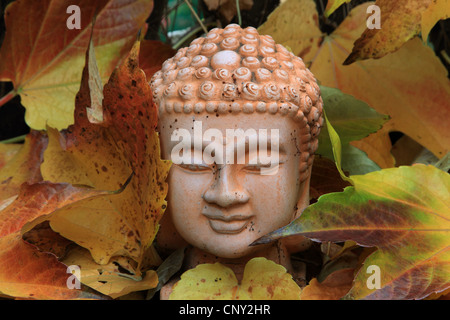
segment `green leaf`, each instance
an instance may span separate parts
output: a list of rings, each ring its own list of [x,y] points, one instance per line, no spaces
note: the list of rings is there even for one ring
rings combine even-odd
[[[325,121],[329,136],[331,142],[333,155],[335,160],[336,166],[340,174],[342,179],[349,182],[353,184],[352,180],[348,178],[342,170],[341,160],[342,156],[342,146],[339,135],[336,132],[333,127],[330,123],[324,111],[324,115]]]
[[[336,137],[331,139],[329,133],[329,125],[332,125],[341,142],[341,151],[339,152],[341,157],[341,168],[351,174],[363,174],[378,170],[381,168],[374,162],[362,151],[350,145],[349,142],[359,140],[379,130],[390,118],[386,115],[380,114],[364,102],[344,93],[337,89],[321,86],[321,93],[324,103],[324,109],[328,120],[327,125],[322,128],[322,132],[319,136],[319,146],[316,153],[333,160],[336,158],[334,154],[339,147],[332,144],[336,142]]]
[[[305,209],[300,218],[262,238],[253,244],[265,243],[283,237],[293,235],[302,235],[320,242],[330,241],[335,242],[353,240],[362,246],[377,247],[377,251],[368,257],[355,279],[354,286],[345,298],[352,299],[421,299],[433,293],[443,291],[450,287],[450,179],[449,174],[430,165],[418,165],[386,169],[364,175],[351,176],[355,186],[347,187],[344,192],[327,194],[320,197],[318,202]],[[378,266],[380,271],[380,289],[370,289],[367,285],[369,274],[367,270],[370,265]]]

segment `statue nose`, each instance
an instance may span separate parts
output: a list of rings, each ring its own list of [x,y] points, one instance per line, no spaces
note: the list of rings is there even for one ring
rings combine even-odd
[[[249,196],[245,188],[238,183],[236,175],[231,165],[225,165],[220,168],[216,174],[216,179],[206,191],[203,195],[204,200],[209,203],[215,204],[221,207],[227,207],[238,204],[243,204],[249,202]]]

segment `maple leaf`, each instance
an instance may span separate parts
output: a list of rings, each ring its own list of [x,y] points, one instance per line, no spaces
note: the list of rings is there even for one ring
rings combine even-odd
[[[26,109],[25,119],[28,125],[35,129],[45,129],[46,125],[60,129],[66,128],[73,123],[74,99],[78,89],[84,62],[84,55],[89,42],[92,20],[96,17],[93,35],[102,80],[106,81],[117,64],[129,51],[135,40],[138,30],[142,28],[153,7],[153,0],[102,0],[98,1],[74,0],[69,3],[80,7],[81,15],[81,29],[70,29],[66,26],[68,2],[53,0],[42,2],[31,0],[10,2],[5,11],[6,34],[0,52],[0,80],[13,82],[15,94],[20,94],[22,103]]]
[[[377,59],[382,57],[397,50],[409,40],[419,34],[421,30],[425,31],[424,38],[426,42],[428,33],[437,21],[449,15],[449,5],[448,1],[441,1],[438,3],[432,0],[400,0],[396,1],[384,0],[377,0],[374,4],[380,8],[381,17],[379,18],[381,22],[381,28],[367,28],[355,42],[351,53],[344,62],[344,64],[350,64],[356,61],[370,58]],[[423,21],[425,24],[425,30],[420,26]],[[428,10],[431,5],[433,7]]]
[[[443,291],[450,287],[450,228],[449,224],[450,206],[449,198],[450,182],[449,174],[432,166],[419,165],[387,169],[359,176],[351,176],[354,186],[345,188],[344,192],[327,194],[319,198],[318,202],[308,207],[296,221],[262,238],[256,243],[261,243],[289,235],[301,235],[323,242],[327,241],[338,242],[353,239],[358,245],[379,248],[368,257],[356,277],[354,285],[346,297],[354,299],[421,299],[433,293]],[[380,281],[382,287],[376,290],[368,288],[366,268],[372,265],[378,266],[381,270]]]
[[[372,139],[365,145],[359,145],[378,165],[389,164],[389,159],[392,159],[386,140],[389,131],[400,131],[407,135],[435,154],[438,158],[442,158],[450,148],[450,133],[447,129],[446,122],[442,120],[450,117],[450,87],[446,69],[431,49],[427,47],[417,38],[410,40],[397,51],[380,59],[359,61],[347,66],[341,65],[351,51],[353,43],[366,27],[366,9],[372,3],[365,3],[353,9],[347,17],[333,33],[323,38],[320,47],[310,49],[315,54],[310,69],[323,86],[338,88],[343,92],[367,103],[378,112],[389,115],[391,119],[376,133],[362,140]],[[373,140],[383,140],[378,144],[374,144],[380,148],[364,148],[368,145],[373,144]],[[299,29],[303,27],[299,21]],[[383,159],[382,164],[377,160]],[[265,31],[271,33],[269,29]]]
[[[157,287],[158,281],[158,277],[154,270],[148,270],[140,281],[133,277],[136,273],[133,267],[125,268],[131,263],[122,257],[113,257],[109,263],[105,265],[100,265],[94,262],[88,250],[78,247],[71,250],[62,260],[65,265],[76,265],[80,266],[80,281],[91,288],[114,299],[132,292],[146,290]]]
[[[138,66],[139,44],[137,42],[123,63],[115,70],[103,91],[103,122],[99,124],[90,123],[87,114],[91,104],[92,91],[101,89],[91,79],[96,77],[93,50],[89,49],[86,54],[86,66],[83,72],[81,87],[76,99],[75,124],[62,132],[48,128],[49,144],[44,154],[44,162],[41,167],[43,177],[48,181],[88,185],[99,190],[115,190],[121,187],[124,181],[133,173],[130,184],[123,192],[117,195],[95,199],[81,209],[76,206],[55,214],[50,217],[50,226],[63,236],[88,249],[97,264],[107,264],[112,256],[128,256],[138,262],[136,278],[139,276],[141,264],[147,251],[152,243],[158,228],[158,224],[166,206],[167,185],[165,181],[170,166],[170,162],[160,160],[159,139],[155,130],[157,118],[156,110],[145,74]]]
[[[36,221],[42,221],[49,215],[59,210],[63,210],[75,203],[79,203],[103,195],[115,193],[107,191],[95,190],[90,188],[76,187],[66,184],[55,184],[48,182],[39,182],[32,184],[23,183],[18,196],[9,206],[0,211],[0,262],[0,292],[13,297],[43,299],[65,299],[102,298],[98,295],[92,294],[85,290],[72,290],[68,288],[67,283],[68,276],[67,266],[58,261],[55,255],[42,252],[22,239],[22,234],[30,230]]]
[[[47,147],[48,139],[45,133],[41,133],[33,130],[26,136],[24,144],[8,145],[0,144],[0,209],[2,206],[2,202],[15,196],[18,194],[21,184],[25,182],[34,183],[42,180],[40,169],[40,166],[43,159],[43,153],[46,147]]]
[[[233,271],[229,268],[219,263],[211,264],[201,264],[194,268],[187,271],[181,275],[181,279],[175,284],[172,292],[169,298],[171,300],[273,300],[299,300],[301,289],[287,272],[284,267],[264,258],[252,258],[246,265],[241,283],[239,284]]]
[[[320,45],[323,35],[318,26],[318,15],[314,0],[288,0],[283,3],[269,15],[266,22],[257,29],[261,35],[266,34],[272,36],[275,41],[282,44],[291,50],[294,54],[302,57],[307,62],[313,59],[317,47]]]

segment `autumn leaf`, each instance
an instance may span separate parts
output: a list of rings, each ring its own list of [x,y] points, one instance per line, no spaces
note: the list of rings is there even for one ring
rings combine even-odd
[[[354,285],[346,297],[352,299],[422,299],[430,294],[443,291],[450,286],[450,229],[449,225],[450,205],[449,199],[450,181],[449,174],[429,165],[419,165],[387,169],[363,175],[351,176],[355,187],[347,187],[344,192],[327,194],[319,198],[318,202],[308,207],[296,221],[262,238],[259,243],[290,235],[302,235],[322,242],[329,241],[334,242],[352,240],[362,246],[375,247],[379,249],[368,257],[356,277]],[[366,268],[372,265],[378,266],[381,271],[380,280],[381,288],[376,290],[368,288]]]
[[[371,139],[370,144],[378,139],[383,142],[376,143],[377,149],[367,148],[369,143],[358,145],[373,160],[377,159],[377,163],[380,167],[393,166],[392,160],[388,164],[388,159],[392,157],[386,142],[388,131],[399,131],[409,136],[440,158],[446,154],[450,146],[450,133],[447,129],[446,122],[442,120],[450,117],[450,87],[446,69],[431,49],[427,47],[417,38],[409,41],[396,52],[388,55],[380,59],[359,61],[348,66],[341,65],[351,51],[355,40],[359,37],[366,27],[366,8],[373,3],[365,3],[353,9],[347,17],[332,34],[319,39],[320,46],[313,47],[309,44],[297,49],[295,53],[305,51],[314,52],[310,69],[323,86],[338,88],[343,92],[365,102],[379,113],[389,115],[392,119],[385,124],[381,130],[366,139]],[[285,46],[295,40],[295,36],[286,31],[286,38],[275,39]],[[295,28],[301,30],[309,25],[306,21],[298,21]],[[280,31],[273,27],[264,29],[265,33],[272,34]],[[272,15],[281,10],[281,5]],[[294,0],[287,0],[283,5],[287,4]]]
[[[32,184],[24,183],[16,200],[0,212],[0,262],[0,292],[14,297],[41,299],[66,299],[89,298],[100,298],[83,290],[70,290],[67,286],[66,282],[68,278],[67,267],[58,261],[55,255],[42,252],[22,239],[22,235],[31,229],[35,221],[41,221],[56,211],[65,209],[75,203],[79,203],[103,195],[116,193],[108,191],[94,190],[90,188],[76,187],[66,184],[55,184],[47,182],[39,182]]]
[[[148,290],[157,286],[158,282],[158,277],[154,270],[148,270],[142,278],[136,277],[133,268],[125,269],[124,267],[131,263],[122,257],[113,257],[109,263],[105,265],[100,265],[94,262],[88,250],[78,247],[71,250],[67,256],[61,261],[67,265],[76,265],[80,266],[80,281],[91,288],[114,299],[135,291]]]
[[[338,300],[345,296],[351,288],[353,280],[354,272],[354,268],[346,268],[334,272],[329,275],[324,281],[320,282],[315,278],[311,279],[308,285],[302,290],[300,298],[302,300]]]
[[[318,17],[314,0],[289,0],[284,2],[274,11],[270,14],[266,22],[258,28],[258,32],[262,35],[267,34],[273,37],[276,42],[282,44],[290,49],[294,54],[302,57],[307,62],[312,60],[322,39],[322,33],[319,28]]]
[[[45,222],[40,223],[35,226],[30,230],[22,233],[22,239],[27,243],[32,245],[38,249],[39,251],[52,254],[59,259],[65,256],[70,247],[71,247],[75,244],[73,242],[63,237],[59,234],[52,230],[48,221],[43,221]]]
[[[18,234],[11,234],[0,239],[0,258],[2,262],[0,266],[0,292],[7,295],[17,298],[28,298],[42,300],[46,299],[57,300],[90,299],[102,299],[100,295],[87,292],[84,290],[72,290],[67,287],[67,281],[70,275],[67,272],[67,266],[59,262],[53,255],[40,252],[30,245],[24,242]]]
[[[0,171],[6,164],[6,163],[10,161],[19,151],[22,147],[22,144],[15,144],[11,143],[11,144],[4,143],[0,143]]]
[[[376,59],[380,58],[399,49],[402,45],[415,36],[420,33],[421,27],[422,14],[434,0],[400,0],[396,1],[384,0],[377,0],[375,4],[379,9],[381,25],[380,29],[374,28],[367,28],[355,42],[352,52],[344,62],[344,64],[350,64],[356,61],[369,58]]]
[[[328,17],[337,9],[343,4],[346,3],[348,3],[352,0],[328,0],[327,5],[325,9],[324,15],[327,17]]]
[[[122,193],[116,196],[99,198],[82,208],[76,206],[53,215],[50,219],[51,227],[63,236],[90,250],[95,262],[99,264],[107,264],[111,257],[119,255],[130,257],[141,264],[158,230],[158,224],[166,206],[167,185],[165,181],[170,166],[169,162],[160,160],[159,139],[155,130],[157,118],[148,82],[138,63],[139,44],[137,43],[123,63],[113,74],[104,88],[102,105],[104,122],[98,125],[88,121],[87,111],[91,106],[91,94],[93,90],[99,90],[98,86],[90,86],[89,79],[96,76],[90,74],[96,70],[88,60],[95,59],[90,49],[86,55],[87,61],[80,90],[76,98],[75,124],[68,129],[61,132],[48,128],[49,144],[44,156],[44,162],[41,167],[43,177],[48,181],[88,185],[96,189],[105,190],[114,190],[120,188],[129,175],[133,174],[130,184]]]
[[[46,125],[60,129],[66,128],[73,123],[74,99],[79,87],[86,49],[90,38],[92,21],[96,17],[93,35],[101,78],[106,81],[117,64],[129,51],[135,40],[138,32],[143,26],[153,7],[153,1],[149,0],[104,0],[98,1],[74,0],[69,4],[79,6],[81,13],[81,29],[69,29],[66,24],[70,15],[66,11],[69,3],[57,0],[38,1],[25,0],[10,2],[5,11],[6,34],[0,52],[0,81],[13,81],[15,94],[20,94],[22,103],[26,109],[25,119],[29,126],[35,129],[45,129]]]
[[[449,148],[450,137],[444,119],[449,118],[450,108],[450,88],[446,70],[430,48],[426,47],[419,39],[414,39],[405,44],[401,49],[394,53],[377,60],[360,61],[349,66],[341,66],[352,45],[353,40],[365,26],[365,10],[367,3],[355,8],[333,34],[325,38],[318,54],[310,69],[320,81],[323,86],[338,88],[343,92],[351,95],[360,100],[364,101],[380,113],[389,115],[391,119],[373,136],[383,136],[390,131],[399,131],[409,136],[441,158]],[[389,150],[379,151],[389,153]],[[370,150],[366,151],[370,157]]]
[[[160,70],[163,62],[170,58],[174,56],[176,52],[172,47],[160,41],[154,40],[142,40],[140,45],[139,62],[139,67],[145,72],[147,79],[151,79],[154,73]]]
[[[18,194],[21,184],[25,182],[34,183],[42,180],[40,169],[41,162],[43,161],[43,153],[46,147],[47,147],[48,139],[45,133],[41,133],[33,130],[26,137],[23,145],[8,145],[0,144],[0,157],[3,157],[0,161],[0,208],[3,201]]]
[[[315,157],[312,169],[310,184],[310,198],[318,199],[321,195],[333,192],[343,191],[345,187],[350,186],[350,183],[342,179],[336,167],[335,162],[329,159],[320,156],[315,156]]]
[[[422,39],[425,43],[427,41],[429,33],[436,23],[437,21],[446,19],[450,18],[450,0],[433,0],[430,4],[426,10],[422,13],[421,24]]]
[[[171,300],[278,300],[299,300],[301,290],[283,266],[277,264],[272,261],[261,257],[252,259],[246,264],[241,284],[239,284],[233,271],[229,268],[219,263],[211,264],[201,264],[194,268],[189,270],[182,274],[181,279],[175,284],[172,292],[169,298]]]

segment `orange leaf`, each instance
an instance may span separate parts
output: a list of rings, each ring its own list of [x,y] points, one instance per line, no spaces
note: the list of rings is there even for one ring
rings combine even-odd
[[[71,274],[67,273],[67,266],[61,263],[52,255],[40,252],[30,245],[25,243],[17,233],[13,233],[0,239],[0,272],[0,292],[7,295],[20,298],[47,299],[77,299],[100,298],[100,295],[91,294],[83,290],[68,289],[67,281]]]
[[[43,153],[46,147],[47,147],[48,139],[46,135],[37,131],[31,131],[31,133],[26,136],[24,145],[8,146],[11,151],[11,147],[15,147],[15,154],[11,157],[7,155],[6,156],[5,160],[9,160],[2,166],[0,166],[0,204],[1,201],[16,195],[19,193],[20,185],[25,182],[34,183],[42,180],[40,170],[40,166],[43,159]],[[5,152],[4,155],[6,154],[5,145],[0,145],[0,152]]]
[[[422,18],[422,14],[432,2],[432,0],[399,0],[395,1],[389,0],[378,0],[374,3],[380,8],[380,18],[381,24],[380,29],[374,28],[371,29],[367,28],[355,42],[352,52],[345,61],[344,64],[350,64],[356,61],[370,58],[377,59],[382,57],[397,50],[406,42],[421,32],[420,26]]]
[[[89,297],[84,291],[68,289],[66,282],[69,276],[66,272],[67,267],[58,261],[54,255],[49,254],[38,251],[35,247],[25,243],[21,237],[21,232],[25,232],[48,215],[58,210],[62,210],[66,207],[81,200],[87,199],[107,193],[103,191],[98,191],[91,189],[74,187],[67,184],[54,184],[47,182],[40,182],[32,185],[24,183],[16,200],[0,212],[0,270],[0,292],[14,297],[44,299],[71,299]]]
[[[95,27],[93,31],[93,40],[96,46],[99,68],[102,79],[106,81],[117,64],[128,52],[136,39],[136,35],[143,26],[153,7],[153,0],[101,0],[97,1],[75,0],[69,2],[56,0],[37,1],[31,0],[10,2],[5,11],[6,34],[0,52],[0,81],[13,81],[15,93],[21,95],[21,102],[26,108],[26,121],[33,129],[45,129],[46,125],[62,129],[73,123],[74,99],[79,86],[84,60],[84,54],[88,45],[92,27],[92,21],[95,16]],[[66,25],[72,13],[66,13],[70,4],[80,7],[81,24],[79,29],[69,29]]]
[[[157,118],[148,81],[138,62],[139,45],[137,44],[119,68],[117,68],[104,88],[103,111],[104,122],[99,124],[89,122],[87,109],[91,107],[92,93],[100,87],[91,87],[89,79],[94,76],[91,61],[95,58],[89,49],[87,53],[87,61],[83,76],[81,87],[76,99],[75,124],[68,129],[61,132],[49,129],[49,146],[44,155],[45,160],[41,168],[44,178],[51,181],[75,184],[85,184],[101,190],[114,190],[121,187],[124,181],[133,173],[133,177],[128,187],[119,195],[97,198],[82,209],[75,207],[52,216],[50,222],[53,229],[65,237],[90,250],[96,263],[106,264],[113,255],[126,255],[141,264],[145,252],[151,244],[158,229],[158,224],[166,206],[165,198],[167,191],[166,178],[170,166],[169,162],[160,160],[158,135],[155,130]]]
[[[301,300],[338,300],[344,296],[351,289],[353,280],[354,268],[349,268],[347,269],[342,269],[334,272],[329,275],[323,282],[319,283],[317,279],[313,278],[307,286],[302,290],[301,295]]]
[[[375,134],[384,136],[388,131],[400,131],[406,134],[431,151],[439,158],[443,157],[450,148],[450,132],[444,119],[450,118],[450,83],[447,77],[447,71],[431,49],[427,47],[418,39],[412,39],[396,52],[377,60],[369,60],[361,61],[345,67],[342,63],[350,51],[354,40],[366,26],[366,9],[368,4],[364,4],[355,8],[332,35],[325,38],[312,65],[311,70],[323,85],[336,88],[359,99],[364,101],[380,113],[387,114],[392,118],[380,131]],[[390,154],[386,154],[380,159],[389,159]]]
[[[160,41],[152,40],[142,40],[141,43],[139,57],[139,65],[141,69],[145,72],[147,79],[151,79],[152,75],[157,71],[161,69],[162,63],[173,56],[176,52],[172,47]]]

